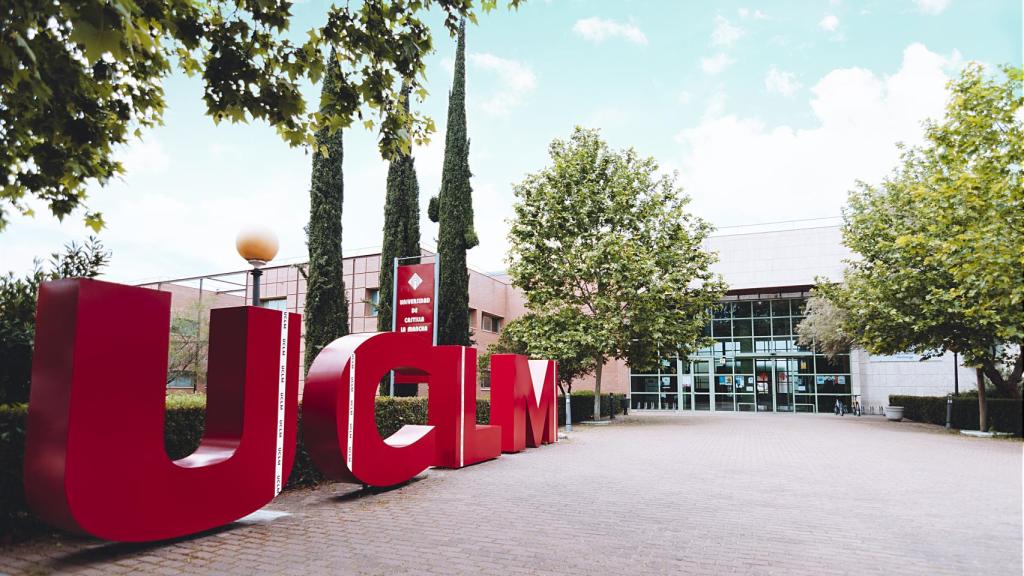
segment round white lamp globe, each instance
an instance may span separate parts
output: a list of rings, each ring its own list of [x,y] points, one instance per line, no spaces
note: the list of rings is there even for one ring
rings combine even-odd
[[[275,257],[279,248],[278,239],[272,230],[265,226],[257,225],[252,225],[244,228],[239,232],[236,238],[236,248],[240,256],[256,268],[260,268]]]

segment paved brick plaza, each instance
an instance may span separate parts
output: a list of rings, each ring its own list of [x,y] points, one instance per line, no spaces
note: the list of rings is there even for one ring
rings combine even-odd
[[[689,573],[920,574],[1022,574],[1022,443],[960,437],[933,427],[868,418],[771,414],[634,415],[607,428],[577,428],[569,441],[458,471],[431,470],[403,488],[365,496],[344,485],[284,493],[267,509],[291,514],[266,522],[232,527],[185,540],[146,546],[106,544],[88,540],[40,541],[0,550],[0,572],[158,573],[301,574],[671,574]]]

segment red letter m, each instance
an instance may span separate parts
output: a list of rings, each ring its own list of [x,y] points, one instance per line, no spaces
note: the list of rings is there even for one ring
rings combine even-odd
[[[557,441],[557,407],[555,389],[555,379],[557,375],[557,363],[550,360],[530,360],[524,355],[496,354],[491,357],[491,424],[501,426],[502,451],[508,453],[520,452],[525,446],[535,447]]]

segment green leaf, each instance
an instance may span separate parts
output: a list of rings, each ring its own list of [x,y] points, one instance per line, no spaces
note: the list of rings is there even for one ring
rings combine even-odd
[[[100,232],[105,226],[105,224],[101,213],[95,212],[85,214],[85,224],[96,233]]]

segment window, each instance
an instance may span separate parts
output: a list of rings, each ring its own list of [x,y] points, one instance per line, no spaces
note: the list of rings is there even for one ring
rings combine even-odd
[[[713,335],[716,337],[727,337],[731,336],[730,327],[731,329],[731,324],[730,320],[727,319],[723,320],[713,320]]]
[[[771,312],[773,317],[785,317],[790,315],[790,300],[773,300],[771,303]]]
[[[481,329],[488,332],[497,333],[500,331],[502,320],[500,317],[490,315],[486,313],[482,315]]]
[[[771,336],[771,321],[768,319],[754,319],[754,336]]]
[[[733,318],[747,318],[751,317],[752,309],[751,302],[738,302],[734,303],[733,314]]]
[[[490,390],[490,370],[483,370],[478,372],[478,377],[479,387],[483,390]]]
[[[177,316],[171,320],[171,334],[182,336],[195,336],[198,331],[198,322],[194,319]]]
[[[376,317],[378,316],[380,301],[380,293],[379,289],[367,288],[366,291],[366,307],[365,316]]]
[[[168,380],[167,387],[175,389],[194,389],[194,374],[190,372],[176,372],[168,375]]]
[[[284,296],[280,298],[273,298],[261,299],[260,303],[261,307],[286,312],[287,311],[287,300]]]

